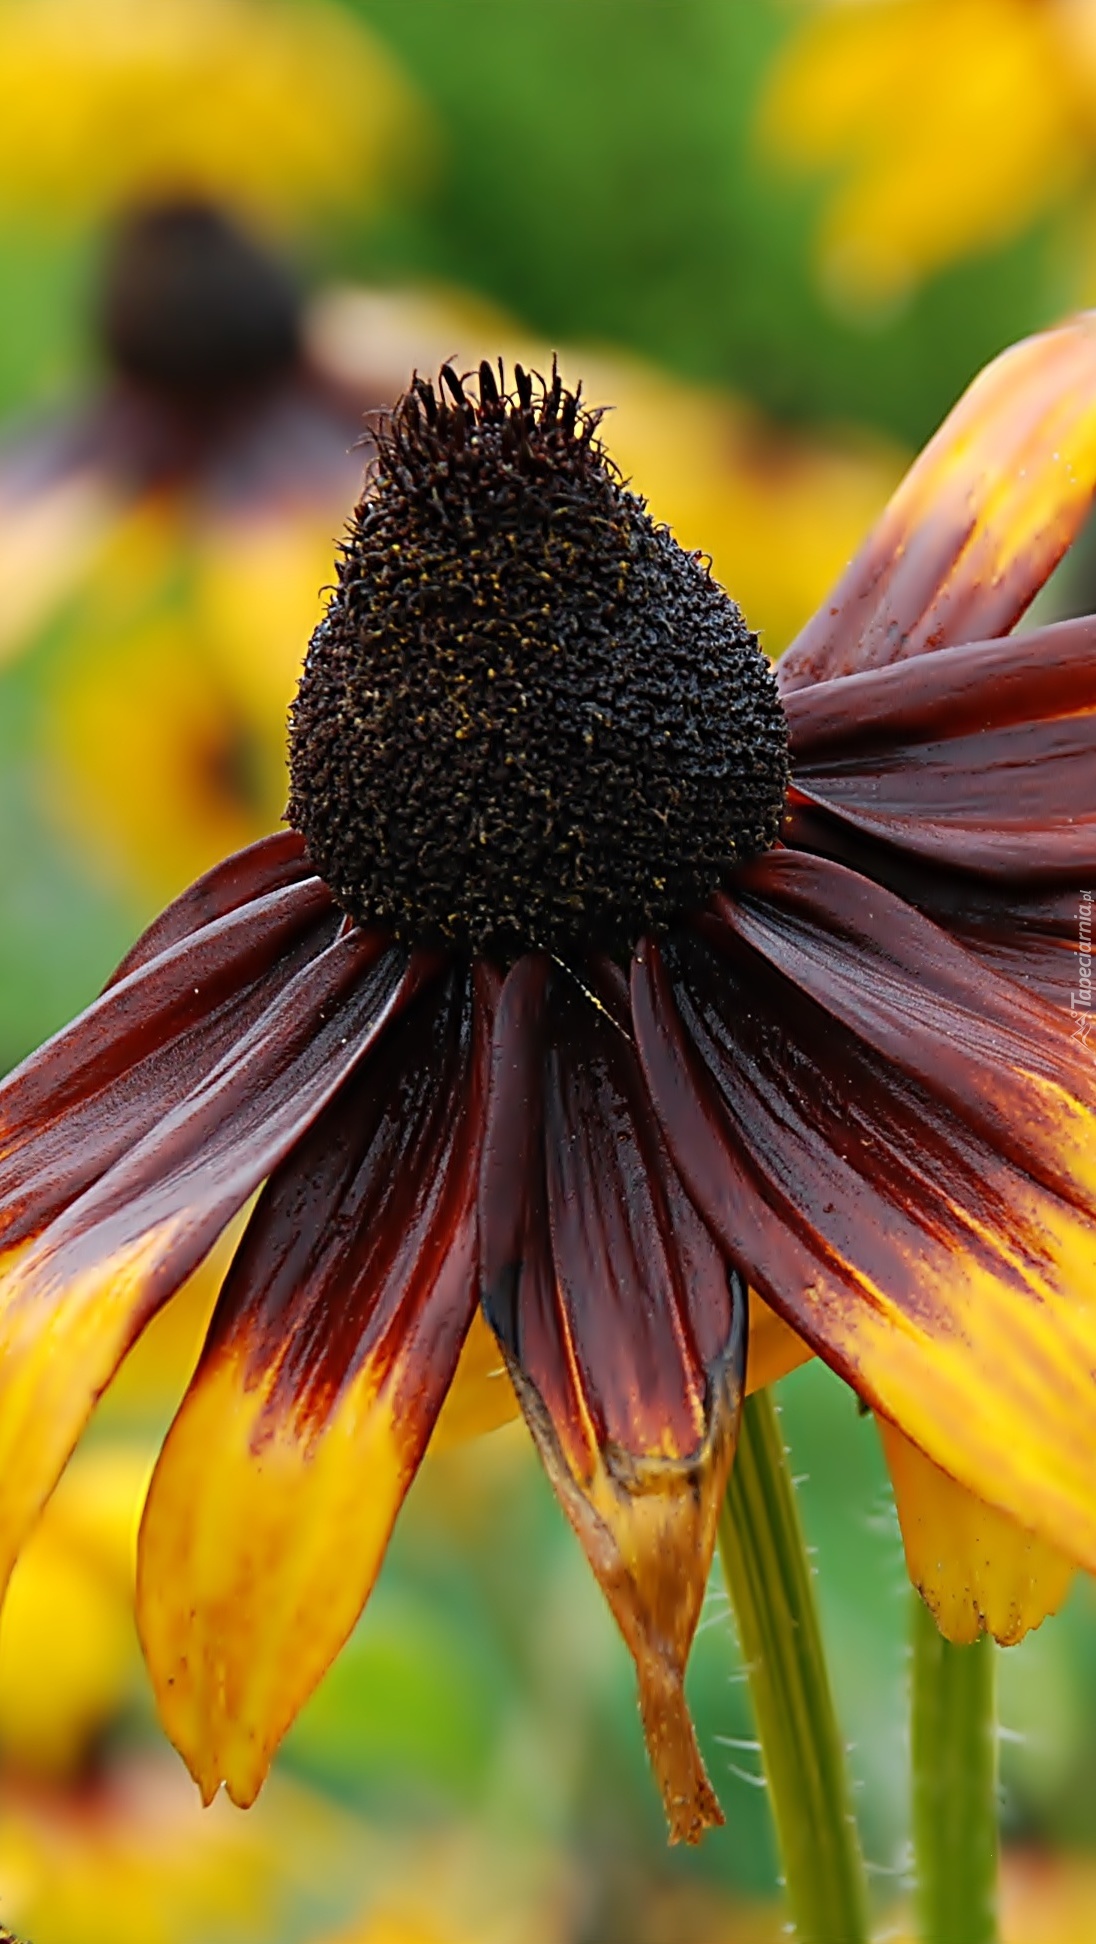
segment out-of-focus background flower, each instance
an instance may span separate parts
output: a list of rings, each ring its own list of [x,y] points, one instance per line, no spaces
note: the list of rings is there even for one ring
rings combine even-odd
[[[702,549],[776,655],[823,596],[910,454],[989,355],[1096,290],[1096,6],[1089,0],[751,0],[148,0],[0,0],[0,1070],[91,998],[142,922],[193,874],[282,814],[284,710],[369,450],[366,415],[444,357],[551,359],[613,409],[605,435],[624,469],[685,544]],[[761,1944],[780,1935],[775,1856],[733,1630],[715,1585],[692,1665],[691,1694],[728,1825],[695,1855],[668,1851],[643,1755],[628,1661],[518,1425],[427,1459],[365,1619],[292,1734],[257,1809],[205,1811],[156,1727],[132,1625],[135,1526],[155,1444],[182,1389],[217,1282],[213,1262],[155,1326],[119,1378],[21,1565],[0,1629],[0,1921],[45,1944],[650,1944]],[[901,1936],[907,1832],[903,1696],[906,1583],[875,1432],[843,1388],[814,1365],[785,1380],[783,1401],[883,1926]],[[1009,1944],[1064,1944],[1096,1932],[1096,1601],[1082,1581],[1064,1613],[1001,1662]],[[1050,599],[1077,603],[1094,577],[1085,546]]]

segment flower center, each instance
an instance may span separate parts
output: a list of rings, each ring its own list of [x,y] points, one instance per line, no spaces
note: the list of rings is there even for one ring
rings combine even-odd
[[[377,434],[377,465],[345,540],[336,591],[311,644],[291,720],[291,820],[337,900],[359,922],[385,922],[407,940],[509,952],[537,945],[565,954],[585,946],[627,955],[641,934],[706,901],[729,869],[776,842],[788,778],[786,722],[770,669],[744,619],[698,558],[682,550],[623,483],[596,436],[600,417],[553,379],[535,382],[518,366],[511,395],[482,364],[476,399],[447,366],[436,389],[418,378]]]
[[[181,402],[214,401],[218,395],[259,390],[283,377],[301,356],[301,300],[289,274],[225,214],[201,201],[180,200],[151,206],[133,213],[116,234],[106,268],[100,299],[100,327],[104,345],[115,369],[140,385]]]

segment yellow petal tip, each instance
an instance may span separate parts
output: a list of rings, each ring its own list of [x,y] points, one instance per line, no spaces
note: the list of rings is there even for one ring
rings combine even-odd
[[[1001,1645],[1015,1645],[1064,1603],[1074,1576],[1074,1565],[1056,1548],[956,1482],[886,1419],[878,1420],[894,1491],[909,1575],[944,1638],[956,1645],[969,1645],[987,1632]]]
[[[227,1795],[236,1808],[243,1810],[251,1808],[258,1797],[270,1765],[266,1764],[259,1775],[251,1774],[238,1780],[226,1777],[225,1786]]]

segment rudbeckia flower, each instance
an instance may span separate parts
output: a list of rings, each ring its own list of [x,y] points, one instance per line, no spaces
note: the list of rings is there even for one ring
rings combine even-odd
[[[738,607],[620,480],[581,399],[552,378],[416,381],[377,434],[377,456],[291,711],[289,827],[215,867],[153,923],[95,1005],[16,1071],[0,1094],[0,1558],[7,1570],[125,1351],[252,1195],[258,1195],[149,1490],[139,1544],[138,1621],[164,1723],[205,1795],[252,1801],[283,1733],[356,1621],[480,1310],[544,1464],[633,1655],[648,1746],[673,1835],[694,1841],[718,1816],[682,1692],[747,1376],[748,1289],[757,1295],[753,1382],[791,1355],[817,1351],[943,1477],[1056,1555],[1096,1567],[1093,1059],[1063,998],[1082,974],[1077,935],[1096,865],[1094,620],[1008,635],[1086,514],[1096,477],[1096,320],[1085,318],[1015,348],[980,378],[913,469],[842,582],[773,675]]]
[[[156,1754],[128,1748],[70,1790],[29,1785],[17,1778],[0,1778],[0,1944],[104,1944],[190,1944],[201,1937],[229,1944],[255,1944],[288,1936],[319,1944],[318,1908],[325,1913],[324,1932],[353,1904],[365,1859],[375,1869],[384,1858],[376,1833],[336,1805],[281,1776],[250,1823],[228,1809],[204,1816],[184,1777],[165,1749]]]
[[[41,736],[52,817],[68,824],[120,879],[158,902],[223,853],[268,829],[284,804],[283,720],[330,558],[331,542],[360,477],[361,394],[351,397],[329,381],[308,357],[303,297],[283,262],[218,205],[181,197],[141,207],[116,224],[100,283],[97,330],[105,380],[87,400],[13,438],[0,458],[0,663],[49,639]]]
[[[102,376],[81,398],[6,433],[0,456],[0,663],[41,648],[43,711],[32,727],[29,788],[40,792],[43,819],[61,826],[144,917],[216,858],[267,830],[284,808],[284,720],[338,532],[359,484],[361,409],[394,394],[334,386],[309,355],[305,303],[281,256],[287,241],[376,206],[429,165],[434,139],[428,113],[393,57],[344,7],[308,0],[6,0],[0,11],[0,213],[47,235],[106,227],[108,256],[88,349]]]

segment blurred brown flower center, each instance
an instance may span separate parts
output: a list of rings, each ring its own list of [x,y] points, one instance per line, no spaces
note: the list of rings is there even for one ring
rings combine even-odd
[[[137,385],[194,405],[236,393],[261,391],[287,376],[301,357],[301,299],[286,268],[221,211],[203,202],[181,199],[137,210],[115,233],[99,300],[102,344],[116,372]]]

